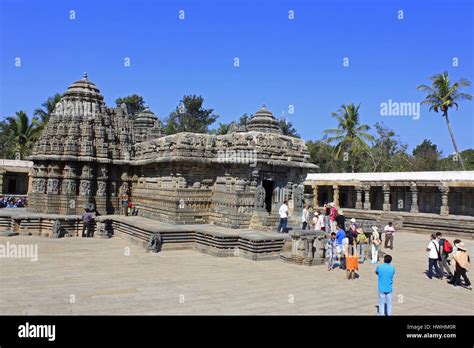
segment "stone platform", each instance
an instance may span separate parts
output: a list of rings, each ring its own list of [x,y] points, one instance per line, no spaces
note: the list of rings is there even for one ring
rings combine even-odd
[[[144,247],[148,244],[150,237],[153,233],[160,233],[163,242],[162,250],[174,250],[191,249],[215,256],[222,257],[238,256],[253,260],[277,259],[284,248],[285,243],[290,243],[289,235],[248,229],[233,229],[207,224],[173,225],[137,216],[104,215],[97,218],[97,221],[106,223],[106,229],[110,234],[127,240],[134,244]],[[26,235],[51,236],[53,223],[58,218],[66,236],[79,236],[82,231],[82,223],[80,215],[63,215],[32,213],[22,209],[1,209],[0,214],[0,234],[5,236],[14,235]],[[91,231],[95,234],[95,227]]]

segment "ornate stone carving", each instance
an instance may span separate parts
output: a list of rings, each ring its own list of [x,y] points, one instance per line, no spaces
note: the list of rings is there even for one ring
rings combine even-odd
[[[49,178],[47,182],[47,193],[50,194],[58,194],[59,188],[59,180],[54,178]]]
[[[256,188],[255,193],[255,208],[259,210],[264,210],[265,208],[265,203],[266,193],[264,187],[261,185],[260,185]]]
[[[97,184],[97,188],[96,195],[99,196],[106,196],[106,186],[107,186],[105,181],[98,181]]]
[[[89,180],[81,180],[80,183],[79,191],[79,195],[84,196],[90,195],[91,193],[91,181]]]
[[[76,194],[76,181],[73,179],[65,179],[62,181],[62,185],[61,190],[62,194]]]

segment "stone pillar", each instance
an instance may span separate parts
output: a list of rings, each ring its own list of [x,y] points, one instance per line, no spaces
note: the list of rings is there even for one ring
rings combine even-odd
[[[333,202],[335,203],[336,207],[339,207],[339,186],[337,185],[333,185]]]
[[[316,185],[312,185],[313,193],[313,209],[315,209],[319,208],[318,201],[318,186]],[[1,187],[0,189],[1,191]]]
[[[438,187],[441,192],[442,198],[441,196],[442,204],[440,208],[440,215],[446,216],[449,215],[448,195],[449,193],[450,187],[445,184],[442,185]]]
[[[390,199],[390,185],[386,185],[388,184],[384,185],[383,186],[383,194],[384,200],[383,207],[383,211],[389,211],[391,210]]]
[[[417,186],[415,182],[411,182],[413,183],[410,183],[410,190],[412,194],[412,199],[410,212],[413,213],[417,213],[419,212],[418,203],[418,190]]]
[[[372,187],[368,184],[364,185],[363,186],[364,194],[364,198],[363,209],[365,210],[369,210],[371,209],[370,194],[370,187]]]
[[[362,201],[362,187],[360,186],[355,186],[356,194],[356,201],[355,208],[357,209],[361,209],[363,208]]]

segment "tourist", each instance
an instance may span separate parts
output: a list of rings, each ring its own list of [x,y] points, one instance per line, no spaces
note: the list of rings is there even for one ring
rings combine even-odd
[[[439,244],[438,242],[435,234],[430,235],[430,241],[426,249],[426,250],[429,254],[428,255],[429,259],[428,266],[428,271],[427,275],[429,279],[432,279],[433,275],[432,269],[434,268],[436,273],[435,277],[442,279],[443,277],[442,273],[438,265],[438,260],[440,260],[441,259],[439,251]]]
[[[441,256],[441,260],[439,260],[439,267],[443,275],[451,279],[453,275],[449,267],[448,261],[449,255],[453,250],[453,248],[451,244],[447,239],[443,238],[442,234],[441,232],[437,232],[436,234],[439,246]]]
[[[462,276],[465,285],[467,289],[472,290],[471,283],[466,274],[469,268],[470,258],[467,252],[467,250],[463,242],[456,243],[456,252],[454,253],[452,258],[454,270],[454,275],[448,283],[453,285],[456,287],[460,285],[460,280]]]
[[[89,237],[90,235],[90,229],[94,215],[88,210],[90,209],[85,208],[83,213],[82,216],[83,225],[82,232],[82,237]]]
[[[339,268],[342,268],[342,259],[344,256],[344,250],[343,241],[345,237],[346,239],[346,234],[344,230],[339,226],[337,226],[338,230],[336,234],[337,246],[336,253],[337,251],[337,258],[339,262]],[[333,233],[335,232],[330,232]]]
[[[331,233],[330,237],[327,241],[325,247],[326,252],[326,256],[328,259],[328,271],[332,270],[334,267],[337,251],[336,253],[337,247],[336,233]]]
[[[306,230],[307,226],[308,226],[309,214],[309,208],[308,204],[305,204],[303,209],[302,216],[302,230]]]
[[[308,207],[307,224],[307,229],[310,230],[314,228],[312,224],[313,222],[313,218],[315,214],[315,213],[312,206],[310,206]]]
[[[358,246],[359,263],[364,263],[365,259],[366,247],[367,247],[368,239],[364,232],[362,228],[357,229],[358,233],[358,234],[356,238],[357,248]]]
[[[129,197],[128,192],[127,194],[126,192],[121,195],[121,204],[123,212],[123,213],[126,217],[128,215]]]
[[[319,217],[320,215],[318,211],[316,211],[313,216],[312,221],[312,230],[319,231],[321,230],[321,224],[319,222]]]
[[[338,225],[342,227],[345,231],[345,218],[344,213],[341,207],[337,211],[335,221],[336,219],[336,225]]]
[[[392,251],[393,249],[393,234],[395,231],[392,222],[389,222],[388,225],[386,225],[384,229],[385,233],[385,238],[384,247],[386,248],[390,248]],[[388,244],[390,244],[390,246],[388,247]]]
[[[346,264],[346,279],[348,280],[352,279],[353,280],[355,279],[357,274],[356,271],[358,271],[358,261],[359,257],[358,256],[356,243],[354,238],[353,244],[347,245],[346,250],[347,248],[346,258],[345,256]]]
[[[321,231],[325,231],[326,230],[325,221],[325,216],[323,211],[320,211],[322,212],[318,215],[318,219],[317,224],[315,228],[317,231],[319,227],[320,232]]]
[[[346,269],[346,259],[348,254],[348,250],[350,243],[349,236],[345,231],[345,236],[342,240],[341,255],[339,268],[342,269]]]
[[[355,218],[351,218],[350,222],[351,222],[349,229],[349,231],[351,234],[353,238],[357,238],[357,237],[359,234],[358,230],[359,228],[358,223],[357,225],[356,220]]]
[[[372,226],[373,231],[371,235],[370,242],[371,240],[371,253],[372,257],[371,259],[371,263],[374,264],[378,263],[378,253],[380,249],[381,242],[380,237],[377,226]]]
[[[328,233],[333,232],[331,231],[330,216],[330,207],[329,205],[325,205],[325,209],[324,222],[325,231]]]
[[[391,265],[392,257],[388,254],[384,256],[384,263],[377,266],[375,272],[378,278],[378,297],[379,301],[378,310],[378,314],[382,316],[386,314],[388,316],[392,315],[392,302],[393,282],[393,278],[395,274],[395,267]]]
[[[277,231],[278,232],[284,233],[287,232],[288,214],[288,204],[287,200],[284,200],[283,204],[280,206],[279,211],[279,215],[280,219]]]
[[[337,223],[336,219],[338,212],[337,214],[337,209],[335,203],[333,202],[331,203],[330,204],[330,212],[329,217],[331,229],[331,232],[336,232],[337,228]],[[344,228],[344,226],[340,226],[343,228]]]

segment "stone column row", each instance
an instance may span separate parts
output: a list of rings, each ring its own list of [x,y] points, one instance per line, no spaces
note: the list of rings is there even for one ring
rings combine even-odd
[[[371,208],[370,184],[364,184],[359,186],[355,186],[356,198],[355,208],[358,209],[370,210]],[[442,196],[442,204],[440,210],[440,215],[449,215],[448,195],[450,188],[445,184],[438,186]],[[414,182],[410,183],[411,200],[410,213],[419,213],[418,198],[418,185]],[[383,211],[391,211],[390,194],[391,196],[391,187],[388,183],[382,186],[383,196]],[[313,205],[316,209],[318,206],[318,185],[312,185],[313,193]],[[339,206],[339,185],[333,185],[334,194],[333,199],[337,206]],[[364,201],[362,201],[362,195],[364,195]]]

